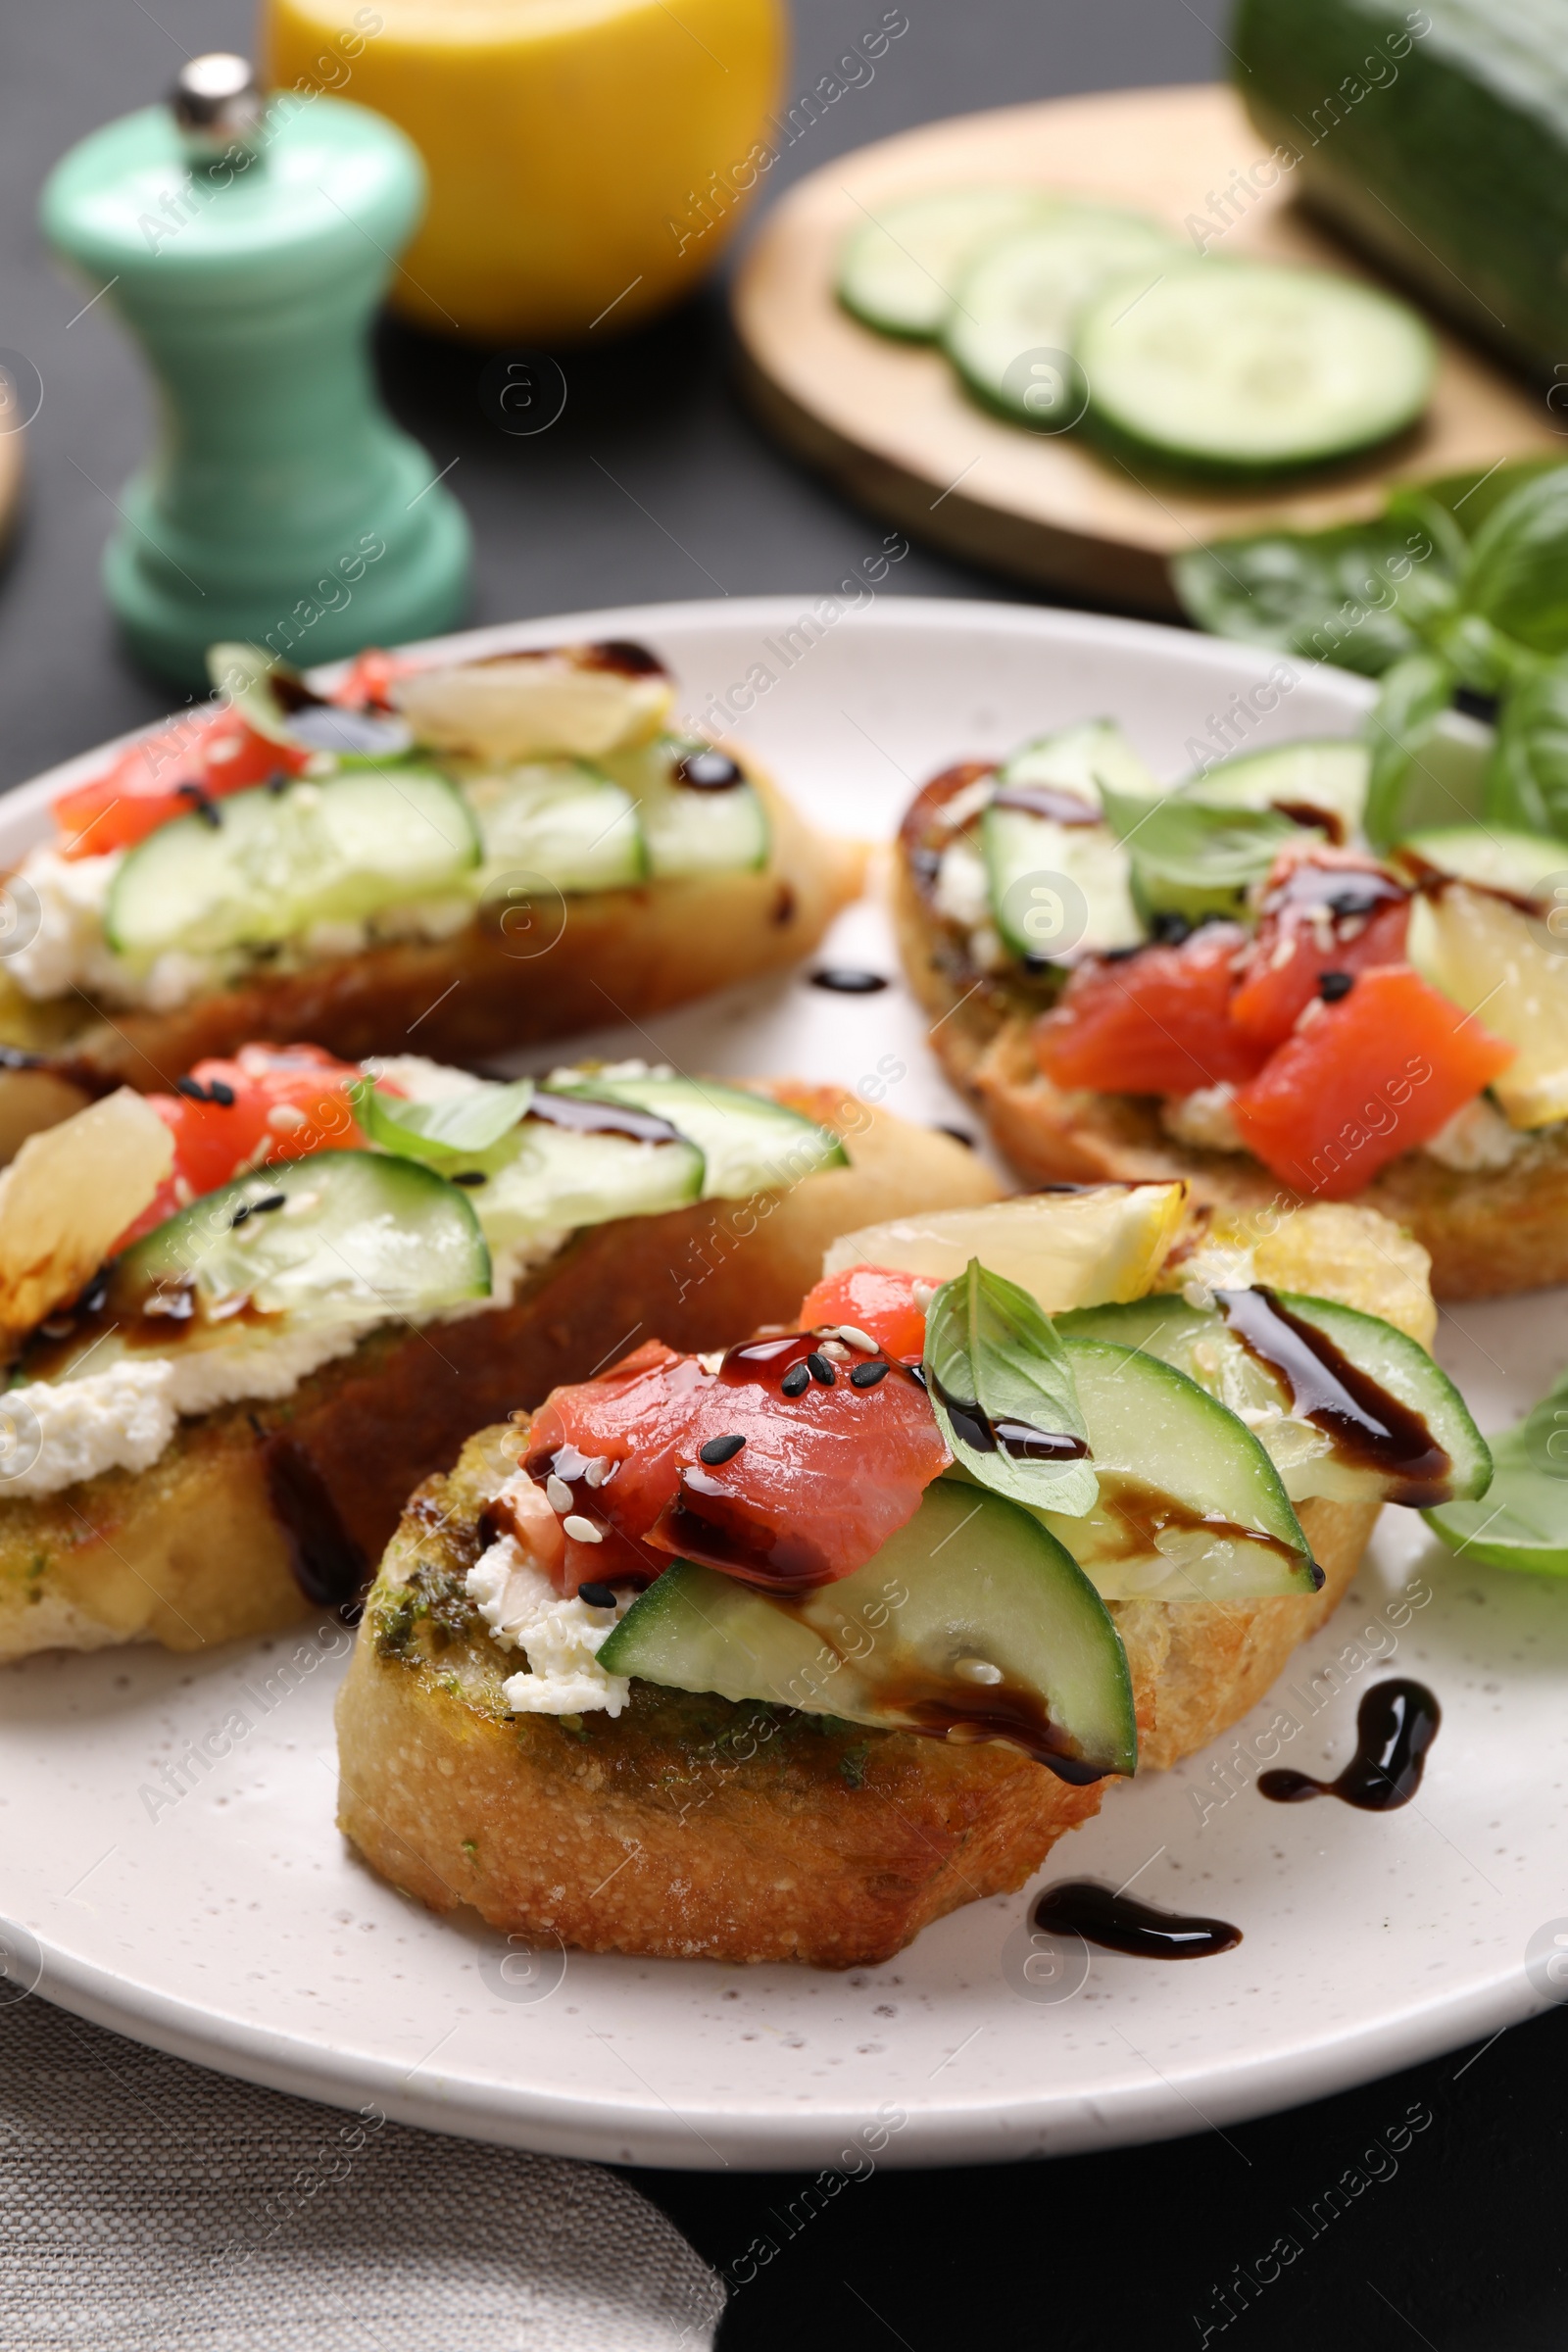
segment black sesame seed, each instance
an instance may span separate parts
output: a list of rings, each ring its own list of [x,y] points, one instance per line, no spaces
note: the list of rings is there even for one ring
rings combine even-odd
[[[1325,1003],[1332,1004],[1340,1002],[1349,994],[1354,984],[1354,974],[1343,971],[1329,971],[1319,974],[1318,993]]]
[[[215,1079],[209,1083],[207,1098],[211,1102],[223,1107],[232,1107],[236,1099],[233,1088],[225,1082]]]
[[[188,1076],[181,1076],[173,1081],[173,1092],[187,1100],[204,1103],[208,1099],[206,1092],[201,1083]]]
[[[821,967],[810,974],[810,984],[826,991],[854,995],[867,995],[881,992],[890,984],[885,976],[870,970],[854,967]]]
[[[276,1192],[257,1200],[250,1204],[252,1213],[264,1213],[280,1209],[285,1205],[287,1197],[283,1192]]]
[[[252,1212],[252,1205],[242,1201],[235,1209],[230,1221],[230,1230],[236,1228],[248,1220]]]
[[[781,1382],[782,1395],[791,1397],[799,1396],[810,1384],[810,1375],[806,1360],[795,1364],[785,1373]]]
[[[809,1378],[826,1388],[835,1385],[836,1373],[832,1362],[820,1352],[814,1350],[804,1359]]]
[[[273,771],[267,779],[266,790],[273,797],[279,797],[286,791],[291,781],[290,773],[280,768]]]
[[[486,1173],[478,1170],[468,1170],[456,1173],[450,1180],[459,1186],[475,1187],[484,1185],[488,1180]]]
[[[688,752],[673,764],[672,777],[673,783],[700,791],[729,790],[745,780],[741,767],[726,754],[713,748],[702,747]]]
[[[743,1434],[726,1434],[709,1441],[699,1448],[699,1460],[710,1467],[719,1466],[733,1458],[747,1443]]]
[[[616,1595],[612,1588],[604,1583],[583,1583],[578,1588],[578,1596],[590,1606],[598,1608],[610,1608],[615,1605]]]
[[[976,1148],[976,1139],[971,1132],[956,1125],[938,1123],[934,1131],[945,1134],[963,1146],[972,1150]]]
[[[1194,926],[1188,918],[1175,910],[1164,910],[1154,914],[1150,925],[1152,937],[1158,944],[1180,946],[1190,936]]]
[[[859,1363],[850,1373],[851,1386],[864,1391],[875,1386],[887,1375],[890,1367],[886,1361],[878,1360]]]

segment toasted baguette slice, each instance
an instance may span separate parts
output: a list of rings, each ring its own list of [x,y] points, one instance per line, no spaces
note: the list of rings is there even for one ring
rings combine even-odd
[[[541,908],[544,933],[564,917],[558,938],[537,954],[532,932],[510,936],[499,925],[504,908],[486,910],[448,941],[391,943],[269,978],[263,974],[168,1011],[92,1007],[78,995],[37,1004],[9,979],[0,979],[0,1043],[74,1061],[89,1084],[93,1072],[152,1092],[205,1056],[232,1054],[243,1043],[310,1041],[348,1060],[416,1049],[437,1060],[463,1064],[612,1022],[634,1008],[639,1020],[722,987],[789,965],[811,951],[838,910],[860,893],[866,856],[861,844],[817,833],[748,754],[744,765],[767,809],[771,846],[765,867],[576,895]],[[3,1099],[12,1074],[0,1072],[0,1136],[7,1125]]]
[[[1033,1183],[1186,1178],[1198,1198],[1233,1219],[1256,1221],[1296,1209],[1308,1198],[1284,1185],[1249,1153],[1197,1151],[1176,1143],[1162,1128],[1155,1103],[1148,1098],[1057,1089],[1039,1069],[1030,1046],[1031,1008],[1007,981],[979,981],[958,958],[950,930],[933,912],[903,856],[893,880],[894,916],[905,972],[933,1020],[931,1042],[950,1078],[978,1102],[997,1146],[1024,1178]],[[1425,1152],[1410,1152],[1385,1165],[1355,1202],[1381,1212],[1415,1238],[1430,1256],[1432,1289],[1439,1298],[1488,1298],[1568,1281],[1568,1129],[1530,1137],[1506,1168],[1469,1173],[1446,1166]]]
[[[386,1327],[309,1377],[282,1402],[233,1405],[182,1423],[161,1459],[143,1474],[113,1470],[49,1497],[0,1502],[0,1661],[51,1646],[86,1648],[148,1638],[184,1650],[281,1628],[312,1608],[350,1601],[391,1537],[412,1485],[453,1462],[473,1426],[540,1400],[555,1385],[581,1380],[657,1332],[683,1350],[722,1345],[764,1320],[789,1318],[819,1274],[824,1246],[837,1234],[878,1217],[995,1199],[1000,1189],[973,1153],[944,1134],[914,1127],[835,1089],[778,1085],[773,1093],[843,1136],[852,1164],[807,1176],[790,1190],[587,1228],[522,1283],[511,1306],[428,1328]]]
[[[468,1903],[497,1929],[549,1936],[590,1950],[847,1967],[885,1959],[948,1910],[1023,1884],[1061,1835],[1096,1813],[1109,1783],[1073,1788],[1005,1744],[959,1745],[634,1683],[623,1714],[509,1719],[500,1688],[515,1663],[492,1643],[466,1595],[465,1576],[488,1539],[479,1525],[486,1501],[515,1467],[525,1437],[515,1425],[485,1429],[466,1446],[455,1472],[416,1494],[384,1561],[339,1701],[340,1825],[381,1875],[441,1912]],[[1311,1499],[1298,1514],[1326,1581],[1316,1595],[1217,1604],[1141,1599],[1109,1602],[1132,1666],[1142,1769],[1167,1768],[1245,1716],[1347,1591],[1377,1514],[1376,1507]],[[1436,1322],[1419,1253],[1375,1215],[1352,1207],[1306,1207],[1273,1241],[1272,1278],[1383,1314],[1426,1344]]]
[[[948,1910],[1021,1886],[1062,1835],[1097,1812],[1108,1782],[1074,1788],[1005,1744],[963,1745],[636,1683],[621,1716],[509,1718],[501,1685],[514,1665],[490,1641],[465,1592],[465,1577],[487,1540],[479,1526],[485,1502],[514,1469],[525,1436],[514,1423],[482,1431],[466,1446],[455,1474],[429,1481],[409,1506],[373,1592],[339,1700],[340,1826],[381,1876],[441,1913],[467,1903],[493,1927],[598,1951],[744,1962],[793,1960],[835,1969],[883,1961]],[[1143,1766],[1169,1766],[1244,1716],[1347,1590],[1376,1514],[1375,1507],[1309,1501],[1299,1515],[1327,1580],[1316,1596],[1236,1604],[1111,1602],[1133,1672]]]

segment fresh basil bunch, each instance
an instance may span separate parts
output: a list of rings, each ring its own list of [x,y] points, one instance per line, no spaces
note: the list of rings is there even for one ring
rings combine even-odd
[[[1568,466],[1531,463],[1398,492],[1375,520],[1317,533],[1270,532],[1195,551],[1172,565],[1178,591],[1191,617],[1216,633],[1350,667],[1383,680],[1382,694],[1366,724],[1373,761],[1364,829],[1380,850],[1397,840],[1412,769],[1459,689],[1497,699],[1498,734],[1484,776],[1483,815],[1490,820],[1568,839]]]

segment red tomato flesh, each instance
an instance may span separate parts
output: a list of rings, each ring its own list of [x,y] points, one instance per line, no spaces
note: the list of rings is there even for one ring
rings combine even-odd
[[[355,658],[329,698],[333,704],[346,709],[389,710],[392,707],[389,689],[396,679],[413,671],[418,664],[380,649],[370,648],[363,651]]]
[[[174,1166],[154,1200],[117,1245],[117,1252],[159,1225],[192,1200],[219,1188],[244,1169],[323,1151],[364,1148],[367,1142],[353,1115],[345,1089],[362,1075],[357,1064],[340,1062],[318,1047],[248,1045],[232,1059],[210,1058],[196,1063],[186,1083],[201,1090],[200,1097],[184,1093],[154,1094],[145,1098],[174,1137]]]
[[[1510,1063],[1517,1053],[1402,964],[1362,970],[1346,998],[1320,1006],[1282,1044],[1255,1078],[1236,1094],[1233,1106],[1237,1127],[1249,1150],[1284,1182],[1315,1199],[1340,1201],[1360,1193],[1383,1164],[1426,1142]]]
[[[831,1386],[812,1379],[794,1396],[781,1384],[820,1344],[800,1332],[744,1344],[727,1351],[716,1374],[653,1343],[597,1381],[555,1391],[535,1417],[523,1465],[535,1477],[565,1476],[576,1512],[619,1541],[585,1545],[568,1537],[565,1572],[572,1584],[659,1574],[672,1556],[698,1560],[762,1590],[789,1594],[835,1581],[860,1566],[915,1512],[924,1490],[951,1460],[922,1387],[896,1365],[874,1387],[854,1388],[848,1364],[833,1364]],[[745,1442],[718,1462],[703,1463],[699,1449],[739,1435]],[[607,1456],[613,1469],[597,1488],[582,1473],[594,1458]]]
[[[804,1330],[850,1325],[875,1341],[889,1355],[903,1361],[918,1361],[923,1354],[925,1332],[925,1307],[915,1302],[916,1284],[926,1294],[932,1286],[906,1271],[872,1265],[860,1265],[817,1283],[803,1301],[798,1320]]]
[[[1230,1018],[1247,1036],[1271,1049],[1289,1036],[1327,973],[1350,973],[1404,961],[1409,895],[1370,858],[1325,848],[1281,858],[1266,884],[1254,950],[1230,1002]]]
[[[104,773],[59,795],[53,804],[63,857],[76,858],[128,848],[169,820],[187,813],[203,799],[217,799],[260,783],[278,771],[300,773],[311,757],[306,751],[280,744],[255,731],[231,708],[202,708],[125,750]]]
[[[1260,1068],[1266,1050],[1235,1028],[1228,1015],[1236,960],[1248,938],[1238,925],[1217,923],[1200,926],[1180,947],[1150,946],[1123,959],[1091,961],[1075,970],[1059,1004],[1036,1022],[1033,1041],[1037,1063],[1054,1083],[1064,1088],[1178,1097],[1217,1083],[1245,1081]]]

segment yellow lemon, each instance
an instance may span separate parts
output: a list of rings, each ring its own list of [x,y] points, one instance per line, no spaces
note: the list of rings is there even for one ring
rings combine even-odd
[[[823,1274],[830,1276],[861,1263],[897,1268],[940,1284],[960,1274],[971,1257],[1031,1293],[1048,1313],[1138,1298],[1150,1289],[1180,1228],[1186,1200],[1186,1184],[1174,1182],[1100,1187],[1076,1194],[1050,1194],[893,1220],[841,1237],[826,1251]]]
[[[264,30],[266,74],[273,86],[324,89],[391,117],[416,144],[429,171],[429,209],[394,281],[393,306],[416,324],[493,342],[514,337],[548,343],[629,325],[682,298],[712,266],[768,164],[767,118],[778,97],[785,39],[782,0],[269,0]]]

